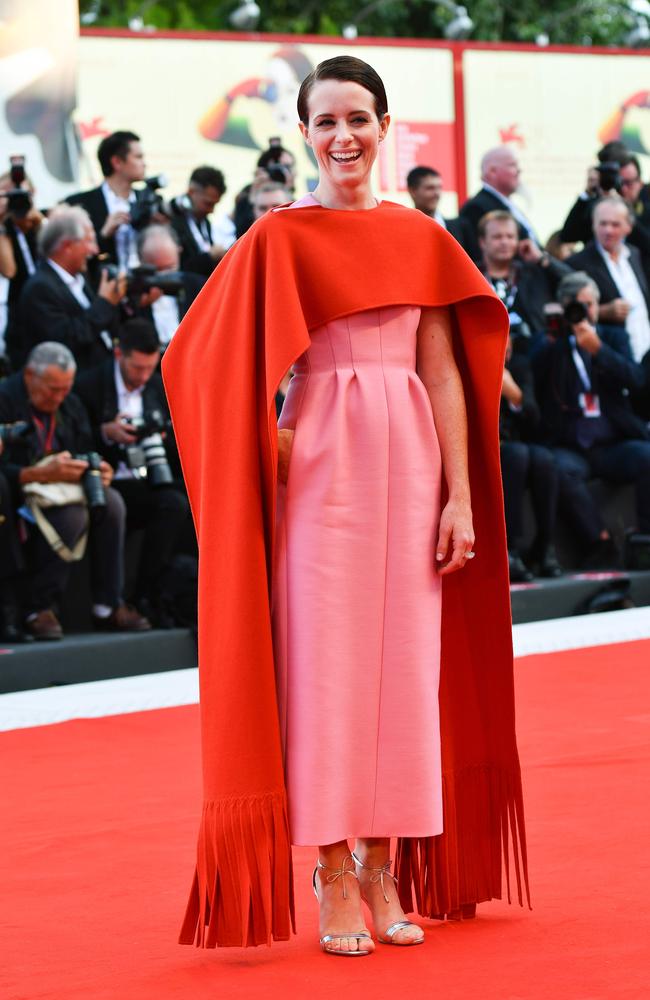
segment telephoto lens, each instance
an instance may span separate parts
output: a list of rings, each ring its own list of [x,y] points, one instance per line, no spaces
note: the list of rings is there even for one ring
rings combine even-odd
[[[583,321],[588,318],[588,311],[586,306],[581,302],[577,300],[573,300],[566,305],[564,309],[564,316],[567,322],[571,325],[575,325]]]
[[[163,440],[160,433],[154,433],[141,440],[141,447],[144,454],[147,471],[147,479],[150,486],[154,488],[171,484],[174,479],[169,465]]]
[[[89,452],[86,454],[82,454],[74,456],[78,459],[88,462],[88,468],[84,473],[81,482],[90,509],[106,508],[106,497],[104,488],[101,477],[101,458],[99,454],[95,452]]]

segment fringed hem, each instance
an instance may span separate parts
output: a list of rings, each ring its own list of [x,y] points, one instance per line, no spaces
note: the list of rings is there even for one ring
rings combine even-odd
[[[198,947],[247,947],[270,943],[274,940],[287,940],[295,926],[291,853],[285,792],[263,795],[204,802],[198,841],[197,866],[185,916],[179,938],[179,944],[194,944]]]
[[[524,905],[524,888],[527,903],[530,908],[530,897],[520,769],[509,770],[495,766],[485,765],[443,775],[443,803],[444,831],[440,836],[425,838],[405,838],[398,841],[396,863],[400,900],[405,911],[433,919],[456,913],[464,907],[494,898],[502,898],[502,871],[505,870],[507,898],[511,902],[511,859],[513,859],[518,903]]]

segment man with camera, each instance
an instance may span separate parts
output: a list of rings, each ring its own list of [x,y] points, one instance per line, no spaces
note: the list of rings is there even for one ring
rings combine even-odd
[[[225,180],[221,171],[209,166],[203,166],[195,169],[191,174],[186,194],[173,200],[170,207],[172,212],[171,225],[178,238],[181,249],[181,264],[183,271],[196,273],[205,277],[209,276],[227,249],[214,241],[210,217],[226,190]]]
[[[484,155],[481,162],[481,176],[483,185],[479,192],[465,203],[460,210],[460,217],[467,222],[471,242],[467,250],[474,260],[480,260],[481,254],[478,239],[478,226],[481,218],[489,212],[507,210],[515,219],[518,226],[519,237],[521,241],[527,240],[537,247],[541,245],[532,225],[521,210],[512,200],[512,196],[520,187],[521,170],[517,156],[510,146],[502,145],[489,150]]]
[[[598,286],[600,297],[599,321],[603,323],[625,326],[634,360],[640,362],[650,349],[650,291],[638,249],[626,244],[633,227],[633,217],[628,204],[617,196],[604,198],[598,201],[593,210],[593,238],[583,250],[567,259],[567,264],[575,270],[586,272]]]
[[[645,424],[633,413],[628,394],[643,385],[643,370],[631,358],[626,332],[619,327],[597,325],[599,302],[599,287],[585,272],[576,272],[563,279],[558,289],[558,299],[564,310],[564,317],[535,355],[533,361],[538,401],[541,409],[544,435],[555,454],[560,470],[560,503],[584,549],[587,566],[611,565],[618,557],[595,500],[586,486],[592,476],[616,483],[633,483],[636,490],[638,529],[645,533],[650,532],[650,434]]]
[[[136,234],[131,222],[131,215],[139,196],[133,187],[134,183],[144,180],[146,167],[139,136],[130,131],[117,131],[106,137],[100,142],[97,154],[104,180],[100,186],[91,190],[72,195],[66,199],[68,204],[81,206],[89,215],[94,228],[100,252],[110,255],[111,260],[124,270],[137,265]]]
[[[71,393],[77,366],[69,349],[58,342],[43,342],[31,351],[24,370],[13,374],[0,385],[0,423],[27,422],[30,431],[5,446],[0,465],[11,486],[16,506],[29,529],[26,631],[36,639],[49,640],[62,638],[62,630],[55,611],[67,585],[71,562],[81,558],[87,533],[91,557],[91,578],[94,624],[97,629],[116,631],[141,631],[151,628],[147,619],[123,601],[125,507],[121,496],[110,485],[113,474],[111,466],[94,451],[92,434],[83,404]]]
[[[79,368],[87,368],[106,358],[112,352],[112,341],[119,329],[120,317],[119,304],[125,292],[126,283],[123,278],[111,277],[103,270],[97,294],[93,291],[86,279],[87,262],[97,251],[93,228],[87,213],[81,208],[64,205],[54,209],[40,234],[39,245],[42,261],[36,273],[26,282],[17,305],[15,321],[10,332],[12,359],[17,368],[32,347],[43,341],[58,341],[69,347]]]
[[[479,222],[477,230],[481,252],[481,270],[504,304],[510,316],[511,334],[515,340],[515,351],[520,350],[524,343],[523,338],[527,338],[529,343],[544,332],[546,324],[545,307],[554,300],[558,284],[571,270],[568,266],[545,253],[530,239],[520,240],[518,223],[508,211],[496,210],[487,213]]]
[[[142,269],[147,268],[151,271],[146,282],[154,286],[151,293],[134,311],[154,324],[162,350],[166,348],[187,311],[205,282],[205,278],[197,273],[180,270],[181,262],[180,250],[172,228],[155,225],[147,228],[140,235],[138,242],[138,252]],[[161,283],[155,287],[156,279]]]
[[[75,384],[75,391],[84,403],[89,416],[96,448],[104,454],[114,470],[113,488],[120,493],[126,505],[129,527],[144,528],[144,535],[135,590],[137,605],[151,614],[157,625],[174,624],[166,620],[159,599],[158,584],[174,552],[181,533],[188,523],[189,506],[182,482],[170,468],[170,462],[178,471],[178,462],[173,445],[168,407],[159,371],[160,345],[153,325],[145,319],[135,317],[124,324],[114,356],[95,369],[82,373]]]

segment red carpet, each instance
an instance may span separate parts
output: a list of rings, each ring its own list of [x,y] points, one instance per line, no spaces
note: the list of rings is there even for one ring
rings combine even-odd
[[[105,1000],[286,998],[290,1000],[420,998],[495,1000],[604,1000],[648,997],[648,897],[649,813],[647,792],[650,641],[523,658],[517,664],[520,748],[524,767],[534,911],[497,902],[480,906],[478,920],[457,924],[429,923],[424,947],[404,950],[379,946],[374,956],[352,962],[321,955],[317,947],[317,912],[308,880],[314,852],[297,851],[299,935],[291,943],[256,950],[204,952],[175,944],[191,874],[199,807],[198,708],[177,708],[14,731],[0,734],[3,816],[0,849],[3,922],[0,996],[5,1000]]]

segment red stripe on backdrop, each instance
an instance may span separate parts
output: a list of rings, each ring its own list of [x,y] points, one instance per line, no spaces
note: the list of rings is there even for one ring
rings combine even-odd
[[[318,951],[316,905],[308,881],[316,852],[302,848],[296,851],[298,938],[270,949],[203,951],[175,944],[193,866],[201,794],[197,706],[74,722],[0,734],[0,785],[3,791],[3,822],[0,826],[0,883],[3,887],[3,959],[0,965],[0,993],[4,1000],[182,1000],[330,999],[366,995],[378,1000],[478,997],[482,1000],[635,1000],[647,994],[647,942],[650,938],[647,899],[649,813],[646,786],[649,759],[647,677],[650,641],[523,658],[516,668],[519,732],[527,805],[533,912],[499,902],[483,905],[475,922],[426,924],[426,945],[415,950],[384,947],[355,967]]]

